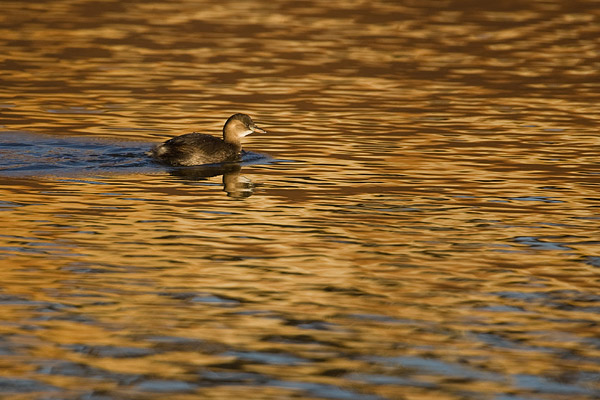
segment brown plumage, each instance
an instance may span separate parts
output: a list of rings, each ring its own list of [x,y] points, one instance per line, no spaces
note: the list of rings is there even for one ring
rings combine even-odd
[[[175,137],[154,147],[148,154],[158,161],[173,166],[188,166],[217,163],[239,161],[241,149],[241,138],[254,132],[267,133],[256,126],[248,115],[239,113],[231,116],[226,122],[223,129],[223,140],[211,135],[196,133],[190,133]]]

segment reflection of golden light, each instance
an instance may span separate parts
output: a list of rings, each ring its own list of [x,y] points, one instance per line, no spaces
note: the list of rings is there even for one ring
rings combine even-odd
[[[597,293],[597,268],[581,261],[600,256],[594,212],[597,205],[598,85],[591,77],[596,72],[598,26],[584,2],[555,12],[550,3],[531,3],[526,10],[494,11],[447,3],[432,7],[380,1],[315,3],[239,1],[219,2],[147,2],[127,5],[79,0],[47,3],[3,2],[1,111],[3,130],[158,141],[177,134],[197,130],[218,135],[225,117],[236,111],[249,112],[270,134],[249,137],[247,148],[295,162],[245,167],[241,171],[256,184],[254,195],[244,200],[228,199],[217,176],[201,182],[176,179],[160,169],[153,175],[58,177],[0,178],[0,262],[2,266],[2,332],[16,352],[0,359],[0,369],[8,376],[35,375],[36,379],[75,391],[85,387],[110,391],[122,386],[116,379],[46,373],[55,362],[64,361],[111,372],[195,381],[204,369],[217,369],[235,360],[226,350],[277,352],[309,360],[292,367],[247,362],[244,371],[364,390],[389,398],[397,397],[398,385],[378,385],[344,378],[355,371],[394,376],[413,373],[409,368],[376,365],[365,357],[411,356],[437,359],[507,376],[519,374],[548,376],[550,365],[562,372],[597,372],[598,351],[583,342],[597,336],[587,293]],[[431,375],[422,379],[440,387],[435,397],[449,399],[459,390],[501,393],[511,382],[453,380]],[[123,358],[97,355],[92,346],[161,349],[146,356]],[[237,388],[225,384],[196,391],[223,398],[241,396]],[[431,398],[428,387],[402,386],[405,397]],[[291,393],[285,388],[260,387],[262,397],[286,397]],[[500,347],[475,339],[492,333],[515,346]],[[556,247],[531,244],[517,238],[533,238]],[[192,344],[170,343],[168,338],[188,338]],[[571,360],[559,354],[580,354]],[[507,296],[513,291],[530,297]]]

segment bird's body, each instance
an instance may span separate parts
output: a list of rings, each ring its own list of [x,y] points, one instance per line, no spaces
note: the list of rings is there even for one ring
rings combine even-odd
[[[186,166],[208,164],[232,161],[236,161],[239,157],[242,145],[226,142],[212,135],[197,133],[189,133],[171,139],[155,147],[152,151],[152,156],[156,159],[164,163],[175,166]]]

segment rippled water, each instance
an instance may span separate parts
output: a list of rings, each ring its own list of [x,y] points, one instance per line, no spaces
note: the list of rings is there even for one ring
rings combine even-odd
[[[0,397],[10,399],[395,399],[592,399],[600,397],[600,166],[598,153],[600,112],[600,3],[596,1],[497,1],[492,4],[470,1],[122,1],[58,0],[50,2],[3,0],[0,18],[0,274]],[[242,164],[193,168],[169,168],[152,163],[144,154],[153,144],[177,134],[198,130],[218,134],[226,118],[234,112],[247,112],[269,134],[248,136]]]

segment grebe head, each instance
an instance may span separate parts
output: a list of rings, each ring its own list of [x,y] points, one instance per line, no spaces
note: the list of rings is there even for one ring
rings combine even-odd
[[[256,126],[252,120],[247,114],[237,113],[228,118],[223,129],[223,137],[226,142],[239,143],[241,138],[255,132],[262,133],[266,133],[266,131]]]

